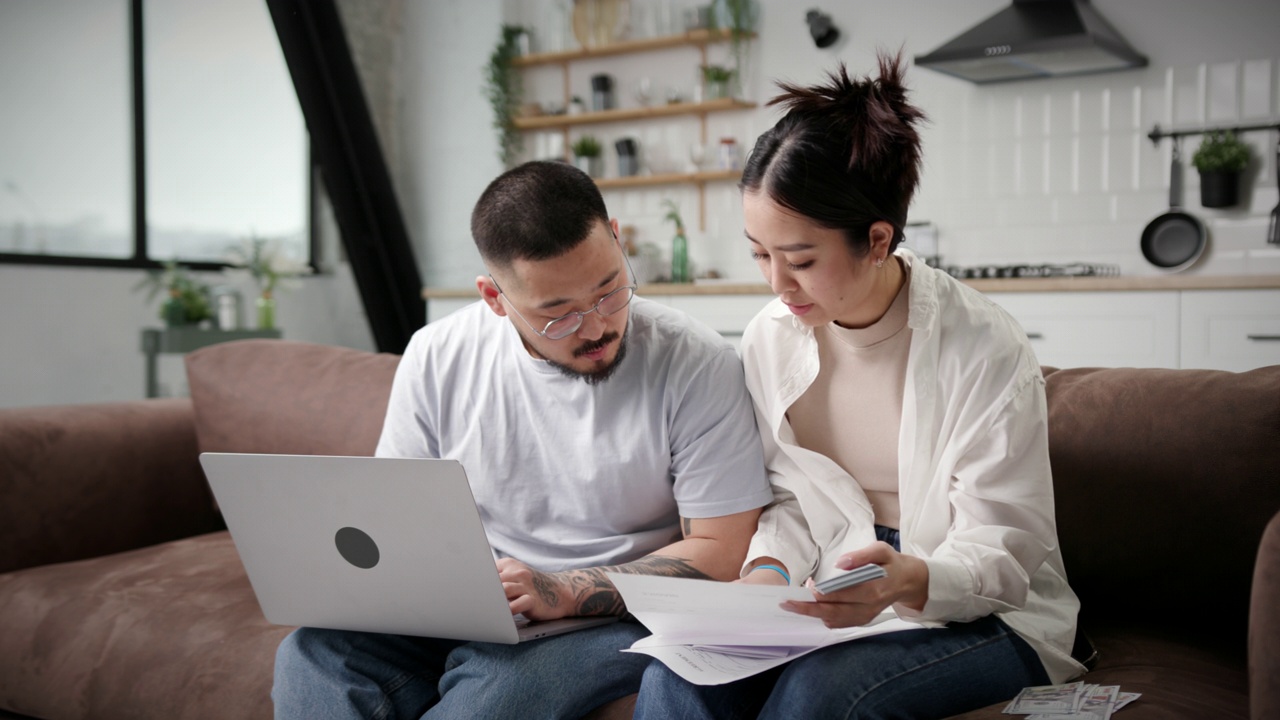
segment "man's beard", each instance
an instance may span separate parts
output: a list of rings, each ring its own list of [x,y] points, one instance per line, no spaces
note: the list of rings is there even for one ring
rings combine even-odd
[[[583,372],[566,365],[547,359],[548,363],[560,371],[564,376],[575,379],[581,379],[589,385],[597,385],[609,379],[620,365],[626,354],[627,346],[625,331],[623,335],[613,332],[607,333],[598,340],[584,344],[575,350],[573,354],[575,358],[580,357],[620,338],[618,350],[613,362],[601,369],[587,372]]]

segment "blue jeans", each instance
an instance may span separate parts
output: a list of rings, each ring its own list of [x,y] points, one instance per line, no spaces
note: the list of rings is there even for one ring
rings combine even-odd
[[[966,623],[952,623],[941,629],[909,630],[870,637],[823,648],[773,670],[732,683],[716,686],[699,686],[688,683],[659,662],[653,662],[645,673],[634,718],[779,718],[898,718],[917,720],[948,717],[1014,697],[1022,687],[1048,684],[1048,677],[1035,651],[994,615]],[[877,538],[898,548],[898,531],[877,527]]]
[[[603,703],[637,692],[649,656],[619,651],[649,633],[641,624],[621,622],[514,645],[457,641],[308,628],[301,628],[284,639],[277,651],[272,695],[277,719],[398,718],[579,718]]]

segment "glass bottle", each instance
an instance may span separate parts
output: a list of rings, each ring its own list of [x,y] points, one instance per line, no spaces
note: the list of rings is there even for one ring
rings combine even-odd
[[[673,238],[672,245],[672,256],[671,283],[690,283],[687,239],[682,231],[677,231]]]
[[[263,330],[273,329],[275,326],[275,300],[271,291],[263,291],[260,297],[256,299],[257,319],[257,325],[258,329]]]

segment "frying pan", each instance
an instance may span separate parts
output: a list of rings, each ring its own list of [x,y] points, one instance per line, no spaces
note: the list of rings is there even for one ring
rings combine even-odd
[[[1206,247],[1206,230],[1200,219],[1181,210],[1182,172],[1179,141],[1174,137],[1170,179],[1170,210],[1147,223],[1141,237],[1141,250],[1145,259],[1156,267],[1171,271],[1179,271],[1191,266],[1200,256]]]

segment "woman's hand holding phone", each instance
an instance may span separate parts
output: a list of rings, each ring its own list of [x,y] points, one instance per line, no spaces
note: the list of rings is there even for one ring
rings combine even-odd
[[[840,569],[851,570],[869,565],[877,565],[885,572],[882,577],[867,580],[842,588],[821,592],[811,579],[804,584],[813,591],[815,603],[790,601],[782,603],[782,608],[795,613],[820,618],[830,629],[865,625],[873,620],[886,608],[897,602],[917,610],[922,609],[927,599],[928,569],[923,560],[898,552],[886,543],[877,542],[867,547],[841,556],[836,564]]]

